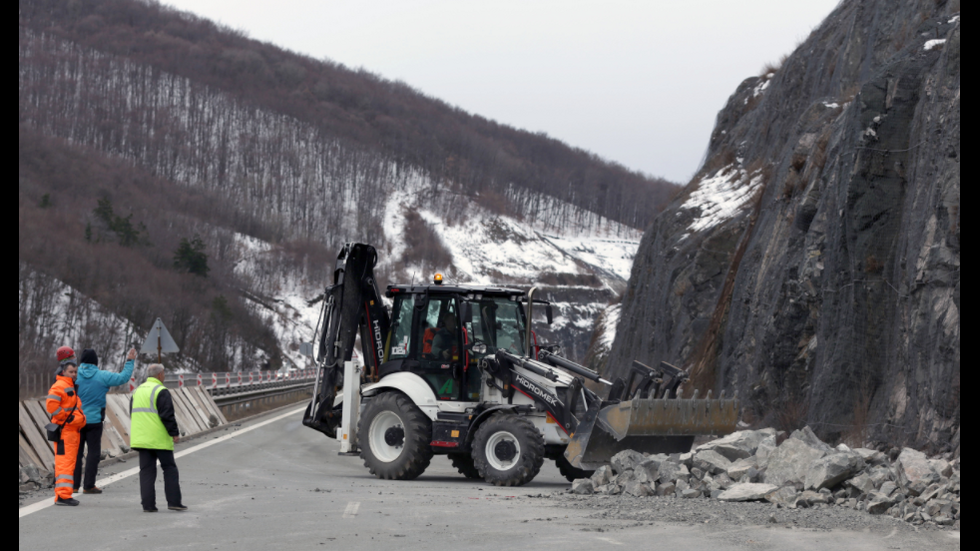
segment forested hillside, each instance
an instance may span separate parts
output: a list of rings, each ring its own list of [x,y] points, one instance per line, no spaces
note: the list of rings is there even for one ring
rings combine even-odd
[[[542,135],[516,130],[461,111],[400,84],[260,43],[199,18],[151,3],[111,0],[75,3],[28,1],[20,2],[19,85],[20,346],[22,362],[41,367],[62,334],[43,323],[42,304],[59,305],[54,293],[74,293],[118,316],[126,339],[135,338],[161,316],[184,352],[175,361],[190,369],[218,370],[299,365],[298,344],[309,333],[320,305],[312,301],[328,280],[338,247],[348,239],[373,243],[383,254],[377,277],[382,284],[443,271],[455,280],[549,285],[566,316],[550,335],[582,355],[596,313],[622,289],[641,229],[677,187],[621,168]],[[76,332],[78,341],[116,342],[97,321]]]
[[[111,103],[95,116],[110,116],[86,132],[116,153],[131,154],[145,139],[110,118],[134,106],[151,110],[165,108],[173,101],[201,102],[205,125],[214,122],[204,113],[220,115],[221,107],[208,105],[206,86],[230,94],[231,100],[304,121],[319,142],[341,138],[348,147],[383,155],[397,165],[422,170],[439,183],[464,183],[468,194],[485,194],[487,202],[503,201],[501,187],[510,184],[529,191],[547,194],[632,227],[644,227],[672,192],[673,186],[663,180],[651,179],[540,134],[520,131],[468,113],[415,91],[403,83],[389,81],[365,71],[354,71],[333,62],[316,60],[252,40],[233,30],[222,28],[209,21],[150,2],[108,0],[68,3],[55,0],[26,0],[20,1],[21,53],[32,57],[31,65],[46,84],[60,83],[67,88],[49,95],[49,101],[65,109],[74,104]],[[180,141],[180,129],[167,128],[172,119],[142,118],[147,134],[162,132],[182,146],[193,147],[198,141]],[[25,98],[37,78],[21,76],[21,117],[42,104]],[[535,215],[534,206],[512,196],[506,206],[519,215]],[[76,89],[73,76],[84,68],[95,89]],[[242,154],[259,153],[290,146],[274,142]],[[57,39],[65,41],[45,46],[35,41]],[[227,174],[219,171],[212,178],[222,182]],[[179,76],[194,83],[181,85]]]

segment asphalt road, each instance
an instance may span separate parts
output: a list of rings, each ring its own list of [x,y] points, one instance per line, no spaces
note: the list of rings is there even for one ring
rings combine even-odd
[[[518,488],[497,488],[458,476],[446,458],[438,455],[424,475],[415,481],[382,481],[371,476],[358,457],[338,456],[336,442],[300,425],[301,411],[293,406],[238,426],[177,445],[178,452],[230,435],[290,411],[285,417],[177,458],[186,512],[166,511],[161,476],[157,476],[158,514],[142,513],[136,474],[109,484],[102,495],[75,495],[83,503],[77,507],[47,507],[34,512],[21,508],[18,548],[29,551],[62,547],[78,551],[112,549],[354,549],[489,549],[595,549],[623,546],[691,551],[710,549],[959,549],[959,533],[936,531],[890,534],[880,531],[812,530],[773,525],[703,524],[600,518],[595,509],[571,507],[567,499],[552,495],[569,487],[551,462],[531,484]],[[99,479],[134,468],[137,459],[105,468]]]

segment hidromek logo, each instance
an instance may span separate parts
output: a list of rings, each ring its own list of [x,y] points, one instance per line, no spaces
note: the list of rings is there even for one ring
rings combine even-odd
[[[555,397],[544,391],[535,385],[529,380],[517,373],[513,373],[516,381],[528,390],[551,405],[557,408],[558,402]]]
[[[374,332],[374,337],[376,345],[376,356],[378,365],[382,361],[384,352],[383,347],[380,326],[378,320],[373,320]]]

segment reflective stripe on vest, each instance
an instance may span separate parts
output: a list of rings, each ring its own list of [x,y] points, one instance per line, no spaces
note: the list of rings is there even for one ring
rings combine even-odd
[[[173,450],[173,439],[168,433],[159,416],[159,412],[156,402],[159,392],[165,388],[160,382],[155,379],[148,380],[134,391],[131,419],[131,448],[162,449]]]

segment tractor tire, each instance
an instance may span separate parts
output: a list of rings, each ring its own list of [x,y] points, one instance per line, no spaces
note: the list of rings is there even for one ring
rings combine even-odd
[[[447,454],[453,466],[459,473],[470,479],[478,479],[482,478],[479,472],[474,465],[473,457],[471,455],[463,453]]]
[[[526,418],[510,413],[501,412],[493,415],[478,428],[474,437],[472,457],[479,475],[489,483],[498,486],[519,486],[530,482],[539,472],[544,460],[545,445],[543,437],[535,426]]]
[[[379,478],[389,480],[411,480],[421,475],[429,465],[433,454],[430,444],[432,431],[430,419],[406,396],[398,392],[387,392],[371,400],[360,419],[357,432],[360,455],[369,471]]]
[[[560,473],[570,482],[578,479],[587,478],[591,478],[595,471],[593,470],[584,470],[572,466],[562,453],[555,461]]]

